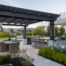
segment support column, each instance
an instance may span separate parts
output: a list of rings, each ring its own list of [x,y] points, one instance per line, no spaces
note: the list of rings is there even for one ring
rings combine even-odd
[[[54,25],[54,21],[50,21],[50,40],[48,41],[48,45],[49,47],[54,45],[55,43],[54,39],[55,35],[55,30]]]
[[[24,45],[27,45],[26,33],[26,26],[24,26]]]
[[[50,40],[54,40],[55,34],[54,22],[55,21],[50,21]]]
[[[26,26],[24,26],[24,39],[26,39]]]

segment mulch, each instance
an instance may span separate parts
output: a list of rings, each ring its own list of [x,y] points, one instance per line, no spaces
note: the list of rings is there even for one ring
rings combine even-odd
[[[13,66],[28,66],[26,64],[24,65],[22,63],[20,63],[26,59],[21,58],[21,57],[17,58],[12,58],[12,61],[5,64],[12,64]],[[0,63],[0,65],[4,65],[4,63]],[[33,64],[30,66],[35,66]]]

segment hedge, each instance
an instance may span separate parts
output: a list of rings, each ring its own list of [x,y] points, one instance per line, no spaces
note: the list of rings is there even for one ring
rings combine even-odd
[[[48,57],[47,58],[51,59],[60,63],[62,63],[66,65],[66,54],[61,52],[56,52],[53,48],[52,50],[50,46],[49,48],[40,48],[38,53],[40,53],[38,54],[44,57]]]

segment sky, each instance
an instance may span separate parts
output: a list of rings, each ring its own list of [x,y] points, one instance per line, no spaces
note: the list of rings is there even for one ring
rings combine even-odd
[[[65,11],[66,11],[66,0],[0,0],[0,4],[2,4],[12,6],[23,8],[34,10],[36,10],[46,12],[52,13],[59,14]],[[41,22],[36,24],[31,25],[27,26],[31,28],[36,27],[41,24]],[[4,26],[2,27],[9,28],[9,26],[8,26]],[[46,24],[44,21],[43,25],[45,23]],[[14,26],[13,28],[15,28]]]

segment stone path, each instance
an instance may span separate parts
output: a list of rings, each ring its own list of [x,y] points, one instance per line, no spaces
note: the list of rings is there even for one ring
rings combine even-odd
[[[53,61],[42,57],[38,55],[38,51],[40,50],[34,48],[30,45],[23,45],[23,42],[21,42],[20,46],[20,50],[23,49],[27,49],[27,53],[30,57],[35,59],[33,63],[35,66],[65,66],[63,65],[62,65]]]

